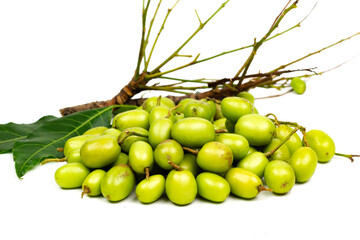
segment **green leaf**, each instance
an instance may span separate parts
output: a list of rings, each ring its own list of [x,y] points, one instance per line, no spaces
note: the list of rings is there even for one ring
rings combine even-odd
[[[44,124],[44,123],[48,121],[57,118],[53,116],[45,116],[41,118],[37,121],[37,122],[29,124],[17,124],[12,122],[5,124],[1,124],[0,127],[0,154],[4,153],[8,153],[12,150],[14,143],[18,140],[25,139],[30,132]]]
[[[28,135],[27,139],[22,139],[15,142],[13,150],[13,154],[15,162],[16,175],[20,178],[28,171],[40,163],[44,158],[58,158],[63,156],[63,153],[57,151],[57,148],[63,147],[67,139],[81,134],[91,128],[99,126],[109,126],[111,120],[113,107],[106,107],[108,108],[103,108],[88,110],[76,113],[56,119],[51,120],[47,122]]]

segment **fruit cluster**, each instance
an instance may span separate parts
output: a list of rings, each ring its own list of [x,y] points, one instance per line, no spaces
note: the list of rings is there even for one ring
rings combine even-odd
[[[198,196],[213,202],[223,202],[230,194],[247,199],[255,198],[262,190],[272,191],[277,194],[284,194],[290,191],[296,182],[306,182],[311,178],[315,171],[318,162],[327,162],[335,155],[335,146],[333,140],[325,133],[319,130],[313,130],[306,132],[304,128],[292,122],[279,122],[273,114],[260,115],[254,106],[254,98],[249,92],[242,92],[237,96],[227,97],[220,101],[209,99],[184,99],[177,105],[171,100],[165,97],[150,97],[139,108],[119,113],[113,118],[112,127],[96,127],[89,130],[82,135],[71,138],[66,141],[63,150],[67,164],[60,167],[55,173],[56,183],[63,188],[82,188],[82,195],[106,197],[110,201],[115,202],[124,199],[135,189],[137,199],[143,203],[152,203],[165,194],[170,201],[178,205],[190,204]],[[303,139],[295,132],[302,129]]]

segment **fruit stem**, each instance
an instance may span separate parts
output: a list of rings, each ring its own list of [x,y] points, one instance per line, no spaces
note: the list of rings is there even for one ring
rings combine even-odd
[[[227,133],[229,131],[226,129],[216,129],[215,132],[215,134],[223,133]]]
[[[257,188],[259,193],[263,191],[268,191],[272,192],[273,190],[262,185],[259,185]]]
[[[273,154],[284,144],[288,141],[295,132],[301,128],[302,127],[298,126],[294,128],[287,137],[281,140],[281,143],[272,150],[266,153],[265,154],[266,157],[270,157]]]
[[[64,152],[64,148],[57,148],[57,151],[60,152]]]
[[[65,156],[64,158],[60,158],[46,159],[41,162],[40,165],[43,165],[50,162],[63,162],[67,161],[67,159]]]
[[[279,123],[277,118],[275,114],[271,113],[267,114],[266,113],[265,117],[273,116],[274,118],[274,120],[273,120],[276,126],[279,127],[280,124]]]
[[[354,157],[360,157],[360,155],[349,154],[335,153],[335,155],[343,157],[345,157],[351,160],[351,162],[354,162]]]
[[[150,171],[149,167],[146,167],[145,170],[145,176],[147,180],[149,179],[150,175]]]
[[[179,104],[169,109],[167,116],[164,118],[170,118],[172,111],[173,111],[179,107],[183,105],[181,104]]]
[[[83,190],[81,194],[81,198],[83,198],[84,195],[90,193],[91,192],[89,186],[88,188],[85,184],[83,187]]]
[[[195,155],[197,155],[199,151],[199,150],[196,149],[196,150],[186,147],[183,147],[183,149]]]
[[[184,169],[182,168],[178,165],[169,160],[168,163],[172,166],[178,171],[182,171]]]
[[[160,106],[161,104],[161,94],[157,99],[157,104],[155,105]]]

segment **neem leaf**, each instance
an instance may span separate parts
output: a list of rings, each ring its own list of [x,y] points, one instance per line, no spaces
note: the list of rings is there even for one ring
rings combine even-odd
[[[15,142],[13,149],[13,155],[15,162],[16,175],[20,178],[28,171],[40,163],[44,158],[57,158],[62,157],[63,153],[57,151],[57,148],[63,147],[67,139],[81,134],[91,128],[99,126],[109,126],[111,120],[113,107],[109,107],[105,108],[93,109],[76,113],[59,118],[51,120],[47,122],[28,135],[27,139],[22,139]]]
[[[41,118],[37,121],[37,122],[29,124],[17,124],[12,122],[5,124],[1,124],[0,127],[0,154],[3,153],[10,153],[14,145],[15,141],[23,139],[25,139],[30,132],[44,124],[44,123],[48,121],[57,118],[53,116],[45,116]]]

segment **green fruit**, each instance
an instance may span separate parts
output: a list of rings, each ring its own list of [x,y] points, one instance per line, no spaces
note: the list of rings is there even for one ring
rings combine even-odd
[[[66,141],[64,145],[64,150],[63,152],[65,157],[68,157],[70,152],[74,151],[75,150],[80,149],[83,144],[88,140],[93,138],[97,136],[91,135],[80,135],[71,138]]]
[[[129,156],[125,153],[121,152],[120,153],[117,159],[116,160],[111,166],[112,167],[116,165],[128,165],[129,160]]]
[[[204,99],[199,100],[202,101],[206,103],[210,106],[211,112],[211,116],[212,116],[210,120],[210,121],[214,121],[213,120],[216,114],[217,108],[216,109],[216,104],[213,100],[204,98]]]
[[[193,117],[197,117],[206,119],[210,121],[211,121],[215,113],[209,104],[203,101],[199,100],[194,100],[187,103],[184,109],[184,117],[186,118]]]
[[[315,151],[317,155],[318,161],[324,163],[330,161],[330,159],[332,159],[335,154],[335,144],[331,137],[327,134],[324,132],[320,130],[311,130],[307,132],[306,133],[306,139],[309,146],[311,148]]]
[[[180,164],[183,159],[184,155],[183,149],[181,145],[179,143],[172,139],[168,139],[158,144],[154,151],[154,158],[157,165],[164,169],[169,170],[173,168],[173,166],[168,162],[170,161],[178,165]]]
[[[309,147],[302,147],[297,150],[294,153],[291,157],[289,163],[292,167],[295,173],[296,181],[297,182],[305,182],[309,180],[313,175],[316,169],[317,165],[317,156],[314,150],[313,150]]]
[[[77,149],[69,153],[67,158],[66,159],[67,163],[71,163],[76,162],[82,163],[81,157],[80,154],[80,149]]]
[[[219,120],[217,119],[225,118],[222,113],[221,110],[221,105],[217,103],[215,103],[216,111],[214,116],[214,120]]]
[[[109,128],[102,126],[98,126],[100,127],[95,127],[88,130],[84,133],[82,134],[85,135],[94,135],[98,136],[102,134],[102,133],[108,129]]]
[[[213,123],[215,130],[223,129],[227,129],[226,127],[226,123],[227,119],[225,118],[222,118],[215,120]]]
[[[193,98],[185,98],[181,100],[177,105],[178,107],[176,108],[176,112],[179,113],[183,113],[186,105],[187,103],[194,100]]]
[[[290,152],[291,155],[299,148],[303,146],[303,145],[302,141],[297,133],[293,133],[289,140],[287,140],[285,144]],[[274,137],[280,139],[280,140],[284,140],[293,130],[290,126],[281,124],[283,125],[281,125],[275,128],[275,133]]]
[[[222,143],[218,142],[208,142],[201,148],[197,155],[197,163],[200,168],[206,171],[217,173],[221,173],[225,172],[231,168],[233,161],[233,155],[230,147],[229,147]]]
[[[148,137],[150,145],[155,149],[158,144],[163,141],[167,139],[170,139],[171,135],[171,131],[173,124],[173,122],[169,119],[157,119],[150,125],[149,132],[149,137]]]
[[[132,144],[138,141],[142,141],[147,142],[149,141],[147,137],[144,137],[133,135],[129,136],[123,141],[123,143],[119,146],[121,146],[121,150],[126,153],[129,153],[130,149],[132,145]]]
[[[228,182],[222,177],[216,174],[207,172],[203,172],[196,177],[196,180],[198,188],[198,192],[200,196],[210,201],[215,202],[222,202],[226,200],[230,193],[230,186]]]
[[[149,127],[149,112],[148,112],[144,110],[134,109],[136,110],[131,110],[120,113],[114,117],[116,118],[115,126],[118,130],[122,131],[128,128],[133,127],[140,127],[146,129],[150,128]]]
[[[82,146],[80,150],[80,154],[82,161],[84,165],[90,168],[101,168],[111,164],[116,161],[121,151],[120,147],[116,140],[111,136],[99,136],[89,140],[85,142]]]
[[[160,97],[151,97],[144,101],[144,103],[142,105],[143,110],[144,110],[150,113],[153,108],[153,107],[158,106],[158,98]],[[160,106],[166,106],[170,108],[171,108],[175,106],[175,103],[170,99],[165,97],[161,97],[160,102]]]
[[[162,175],[158,174],[150,176],[147,180],[146,178],[141,181],[137,186],[135,190],[136,196],[139,201],[143,203],[150,203],[154,202],[160,198],[163,194],[165,190],[165,179]]]
[[[231,193],[239,197],[247,199],[255,198],[259,193],[260,192],[267,189],[263,187],[263,184],[260,178],[255,174],[242,168],[234,167],[229,170],[226,174],[225,178],[229,184],[230,185]]]
[[[283,144],[280,148],[273,153],[269,158],[269,160],[282,160],[288,162],[290,159],[291,155],[289,150],[287,147],[287,145]],[[269,144],[264,148],[264,151],[265,153],[270,152],[274,149],[281,144],[282,141],[280,139],[274,138],[273,138]]]
[[[246,156],[249,150],[249,144],[246,138],[240,135],[232,133],[221,133],[223,134],[219,134],[215,137],[215,141],[220,142],[230,147],[233,154],[233,160],[236,162],[240,161],[242,158]]]
[[[176,171],[178,170],[171,170],[166,178],[165,184],[165,188],[167,196],[172,203],[179,205],[185,205],[189,204],[194,201],[197,195],[197,185],[196,180],[194,176],[190,171],[186,170]]]
[[[240,161],[236,166],[247,170],[255,174],[260,178],[262,178],[266,167],[269,162],[268,158],[266,157],[264,153],[260,152],[252,152]]]
[[[284,194],[290,191],[294,185],[295,183],[295,173],[293,169],[290,165],[289,163],[279,160],[275,160],[268,163],[265,169],[264,176],[265,182],[268,187],[272,189],[274,193],[280,194]]]
[[[228,131],[228,133],[234,133],[235,128],[235,124],[228,119],[226,119],[225,124],[225,126]]]
[[[58,185],[62,188],[67,189],[77,188],[81,187],[83,182],[90,172],[90,170],[85,166],[81,163],[69,163],[67,164],[62,166],[56,170],[55,175],[55,180]]]
[[[190,153],[184,153],[184,155],[183,159],[180,164],[179,163],[180,168],[188,170],[193,173],[194,176],[196,177],[198,174],[200,170],[198,165],[197,164],[196,160],[196,156]]]
[[[119,135],[120,137],[121,131],[115,128],[110,128],[106,130],[100,135],[108,135],[112,136],[116,139],[118,139]]]
[[[185,118],[183,113],[176,113],[174,117],[174,123]]]
[[[97,196],[101,195],[101,183],[106,173],[104,170],[100,169],[95,169],[97,170],[92,171],[85,179],[82,184],[82,190],[83,188],[82,197],[86,194],[89,196]]]
[[[274,134],[275,130],[275,126],[273,122],[268,118],[264,116],[257,114],[250,114],[242,116],[236,123],[235,126],[235,133],[244,136],[248,141],[251,146],[263,146],[269,144]]]
[[[298,94],[303,94],[305,92],[306,88],[306,83],[300,78],[296,77],[294,78],[293,78],[290,84],[294,91],[295,92]]]
[[[175,115],[174,111],[171,111],[170,114],[170,116],[169,113],[170,110],[171,109],[165,106],[155,106],[152,110],[149,115],[149,121],[150,127],[154,120],[167,118],[171,120],[173,122],[175,122]],[[169,117],[167,116],[169,115]]]
[[[129,154],[129,164],[132,169],[137,173],[145,173],[145,169],[147,168],[151,171],[154,161],[153,150],[149,143],[142,141],[138,141],[134,143],[133,143],[130,149]]]
[[[205,119],[201,118],[189,117],[191,118],[185,118],[175,123],[172,128],[171,133],[171,137],[185,147],[198,148],[202,146],[206,143],[215,140],[215,132],[214,125],[209,121]]]
[[[254,104],[255,99],[253,95],[250,93],[246,91],[244,91],[239,93],[238,92],[237,97],[239,97],[243,98],[247,100],[252,104]]]
[[[243,98],[237,97],[225,97],[221,102],[221,109],[223,116],[233,123],[236,123],[240,117],[249,114],[253,113],[253,105],[247,100]]]
[[[131,193],[135,186],[135,176],[130,167],[126,165],[116,165],[109,170],[104,177],[101,183],[101,189],[102,195],[110,201],[114,202],[119,201],[127,197]]]

